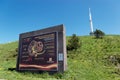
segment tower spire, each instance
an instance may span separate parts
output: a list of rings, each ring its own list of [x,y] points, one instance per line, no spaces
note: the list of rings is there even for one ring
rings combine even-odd
[[[90,25],[91,33],[93,33],[93,28],[92,17],[90,7],[89,9],[89,17]]]

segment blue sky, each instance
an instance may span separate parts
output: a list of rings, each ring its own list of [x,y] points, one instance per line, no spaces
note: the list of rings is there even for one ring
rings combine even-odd
[[[99,29],[103,31],[107,34],[115,34],[119,35],[120,33],[120,0],[0,0],[0,43],[4,43],[18,40],[19,38],[19,34],[22,33],[31,31],[45,28],[50,27],[55,25],[64,24],[66,28],[66,35],[69,36],[73,34],[74,33],[80,36],[89,35],[90,30],[89,17],[88,11],[90,7],[91,8],[94,30],[97,29]]]

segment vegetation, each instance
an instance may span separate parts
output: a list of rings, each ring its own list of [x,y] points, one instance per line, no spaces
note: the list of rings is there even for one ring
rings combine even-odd
[[[68,41],[67,50],[75,50],[80,47],[80,45],[79,41],[80,41],[78,36],[75,35],[77,34],[73,34],[72,36]]]
[[[97,39],[99,38],[103,38],[103,37],[105,34],[103,31],[96,29],[96,31],[94,31],[94,34]]]
[[[79,37],[79,41],[80,40],[82,44],[76,51],[72,50],[73,51],[68,50],[68,57],[67,61],[68,63],[68,67],[67,72],[66,70],[64,74],[57,73],[53,75],[50,75],[46,72],[42,74],[28,72],[22,73],[14,71],[16,70],[10,71],[9,72],[8,68],[15,68],[16,66],[16,58],[17,58],[15,49],[18,47],[18,42],[14,42],[5,44],[0,44],[0,79],[11,80],[120,80],[120,69],[119,65],[120,55],[120,36],[115,35],[113,36],[104,36],[104,38],[102,39],[94,39],[93,36],[83,36]],[[72,37],[67,37],[67,41],[68,40]],[[67,42],[68,44],[68,41]],[[69,54],[70,53],[72,54]]]

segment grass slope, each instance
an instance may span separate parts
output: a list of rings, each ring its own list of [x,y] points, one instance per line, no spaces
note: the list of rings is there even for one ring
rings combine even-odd
[[[111,64],[108,60],[108,57],[111,55],[119,55],[120,53],[120,36],[115,36],[116,35],[112,36],[105,36],[104,39],[94,39],[93,37],[89,36],[81,36],[79,37],[81,46],[77,51],[68,51],[68,70],[63,74],[58,73],[53,75],[50,75],[47,73],[40,74],[27,72],[23,73],[21,73],[14,71],[9,71],[8,68],[11,68],[16,66],[16,52],[15,50],[18,46],[18,42],[14,42],[5,44],[0,44],[0,79],[11,80],[23,80],[21,79],[28,80],[120,80],[120,75],[115,72],[115,65]],[[69,38],[68,36],[67,39]]]

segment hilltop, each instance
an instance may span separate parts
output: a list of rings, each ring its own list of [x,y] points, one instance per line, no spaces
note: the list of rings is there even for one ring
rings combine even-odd
[[[45,72],[44,74],[31,73],[29,72],[21,73],[14,71],[9,71],[8,68],[12,68],[16,67],[16,62],[17,54],[16,49],[18,46],[18,41],[10,43],[2,44],[0,44],[0,79],[15,80],[19,80],[23,79],[30,80],[55,80],[59,79],[64,80],[119,80],[120,78],[120,74],[119,69],[116,69],[117,66],[113,63],[110,60],[110,56],[113,56],[115,59],[115,56],[119,56],[117,57],[119,60],[120,52],[120,36],[118,35],[109,35],[107,36],[106,36],[102,39],[95,39],[94,37],[90,36],[79,36],[79,38],[81,46],[75,51],[76,50],[71,51],[67,51],[68,55],[67,54],[68,60],[67,58],[68,65],[68,69],[64,74],[60,74],[58,73],[53,75],[49,75],[49,74]],[[67,37],[67,41],[69,38],[71,37]]]

